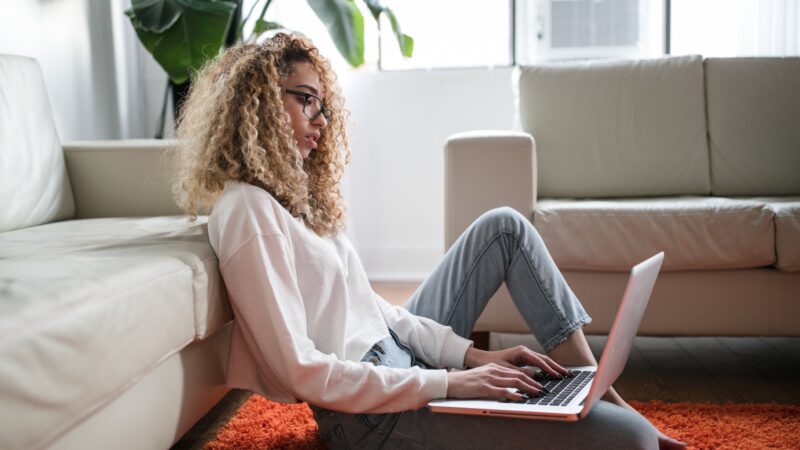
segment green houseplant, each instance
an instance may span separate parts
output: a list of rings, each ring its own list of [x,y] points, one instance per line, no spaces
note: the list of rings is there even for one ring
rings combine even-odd
[[[168,90],[172,90],[176,115],[191,83],[191,75],[226,47],[241,41],[255,41],[262,33],[272,30],[285,28],[280,24],[264,19],[273,0],[256,0],[246,14],[242,14],[242,0],[132,0],[132,7],[125,11],[141,42],[167,74],[169,79]],[[351,66],[358,67],[364,63],[364,18],[354,0],[306,0],[317,17],[323,22],[338,50]],[[401,32],[400,25],[393,11],[380,0],[362,0],[379,25],[381,14],[387,15],[402,54],[409,58],[413,51],[413,39]],[[250,30],[244,30],[255,11],[260,11]],[[162,113],[160,130],[163,126],[166,103],[166,95]]]

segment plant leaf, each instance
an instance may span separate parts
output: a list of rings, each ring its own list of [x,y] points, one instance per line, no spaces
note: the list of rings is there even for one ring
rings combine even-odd
[[[378,22],[380,14],[384,12],[387,8],[387,7],[382,0],[363,0],[366,5],[370,11],[374,19]]]
[[[198,70],[208,61],[221,51],[236,8],[236,3],[224,1],[202,0],[177,0],[183,4],[184,10],[175,23],[161,34],[146,30],[136,18],[135,13],[130,10],[126,11],[142,43],[167,73],[172,82],[180,84],[188,80],[191,73]]]
[[[308,3],[326,27],[338,50],[351,66],[357,67],[364,63],[364,21],[363,16],[353,0],[307,0]]]
[[[175,0],[132,0],[132,5],[131,10],[138,20],[144,30],[159,33],[163,32],[175,24],[183,11],[183,6]]]
[[[372,16],[375,20],[377,22],[383,12],[390,8],[381,0],[364,0],[364,3],[372,14]]]
[[[390,8],[386,8],[384,12],[386,13],[389,18],[392,28],[397,39],[400,50],[404,57],[412,57],[414,42],[413,38],[401,32],[399,23],[394,13]]]
[[[406,57],[411,57],[413,53],[413,47],[414,41],[411,37],[402,33],[399,22],[394,13],[388,6],[386,6],[383,0],[363,0],[376,21],[379,21],[381,13],[385,13],[388,17],[402,54]]]
[[[286,29],[286,27],[276,22],[260,20],[259,18],[253,28],[253,33],[256,37],[263,33],[267,31],[278,29]]]

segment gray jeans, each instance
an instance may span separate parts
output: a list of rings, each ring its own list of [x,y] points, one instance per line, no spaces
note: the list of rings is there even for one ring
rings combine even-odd
[[[431,275],[404,306],[411,312],[450,326],[461,336],[468,337],[478,317],[495,291],[505,281],[517,308],[539,342],[549,351],[591,320],[560,274],[538,233],[526,218],[511,208],[497,208],[482,215],[460,236]],[[433,413],[426,408],[390,414],[347,414],[311,406],[322,438],[329,448],[443,449],[530,448],[542,449],[587,448],[613,448],[618,449],[657,448],[656,429],[641,415],[601,400],[584,420],[572,423]],[[400,367],[410,364],[422,365],[393,333],[364,356],[364,360]]]

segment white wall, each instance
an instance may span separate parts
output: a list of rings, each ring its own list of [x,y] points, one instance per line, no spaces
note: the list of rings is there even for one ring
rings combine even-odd
[[[150,137],[154,136],[157,114],[160,110],[166,78],[162,70],[139,44],[134,32],[123,12],[130,4],[130,0],[26,0],[22,1],[5,1],[0,19],[0,53],[22,55],[36,58],[42,68],[58,133],[61,141]]]
[[[352,238],[371,279],[418,280],[428,275],[444,254],[444,169],[443,146],[447,137],[455,132],[478,129],[512,129],[513,105],[510,68],[390,72],[358,71],[343,75],[342,84],[348,107],[352,114],[352,159],[346,193],[351,209],[350,222]]]
[[[95,2],[90,9],[87,0],[26,1],[4,2],[3,12],[0,16],[0,53],[24,55],[36,58],[42,67],[58,130],[62,140],[80,138],[95,139],[113,137],[118,134],[119,124],[109,112],[117,110],[116,95],[95,95],[99,92],[113,94],[114,73],[113,65],[107,66],[103,62],[113,58],[110,40],[101,38],[108,34],[109,3],[105,2]]]
[[[118,138],[153,138],[157,131],[167,83],[167,75],[145,48],[141,44],[128,18],[123,12],[130,7],[130,0],[110,0],[112,5],[111,18],[115,56],[117,90],[120,106],[118,114],[121,125]],[[174,123],[170,103],[165,116],[164,136],[174,138]]]

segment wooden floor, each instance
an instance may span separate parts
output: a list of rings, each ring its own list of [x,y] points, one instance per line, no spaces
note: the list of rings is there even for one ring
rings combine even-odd
[[[730,337],[637,337],[624,372],[614,385],[624,399],[642,401],[659,400],[667,402],[705,402],[716,403],[737,402],[774,403],[800,405],[800,338]],[[200,449],[235,412],[249,394],[241,391],[232,391],[225,399],[175,445],[172,449]],[[403,304],[418,287],[418,283],[373,283],[375,291],[392,304]],[[494,349],[523,344],[535,349],[541,349],[532,336],[492,333],[489,346]],[[595,357],[599,359],[606,336],[587,336]]]

